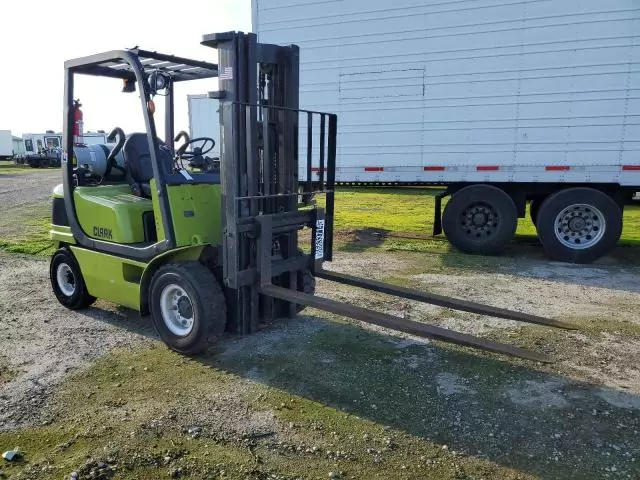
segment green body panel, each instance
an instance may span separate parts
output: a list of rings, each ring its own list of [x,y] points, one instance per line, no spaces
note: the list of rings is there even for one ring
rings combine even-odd
[[[78,187],[74,189],[74,199],[78,220],[83,230],[88,236],[117,243],[128,244],[144,242],[143,214],[153,209],[151,200],[136,196],[131,193],[128,184],[84,187]]]
[[[177,247],[192,245],[201,245],[205,244],[220,245],[222,241],[221,210],[221,186],[216,184],[186,184],[180,185],[167,186],[171,214],[176,240]],[[156,224],[158,232],[161,232],[160,225]],[[155,210],[157,200],[153,203]],[[156,214],[156,222],[160,216]]]
[[[80,267],[89,293],[94,296],[121,305],[138,310],[145,304],[148,286],[154,272],[161,266],[170,262],[196,261],[200,256],[204,246],[193,246],[180,248],[166,252],[156,257],[149,264],[79,247],[71,246],[72,251]]]
[[[160,209],[159,198],[157,194],[157,189],[155,179],[150,179],[150,185],[153,211],[158,213],[153,215],[154,217],[158,241],[162,241],[166,239],[164,232],[164,226],[161,213],[159,215]]]
[[[49,233],[50,238],[53,240],[55,249],[60,248],[60,244],[75,244],[76,242],[70,227],[57,225],[52,224]]]
[[[176,237],[177,248],[160,254],[147,263],[77,246],[70,227],[53,225],[49,233],[57,246],[68,243],[80,267],[89,293],[95,297],[138,310],[146,310],[149,284],[155,271],[164,264],[172,262],[197,261],[207,245],[220,245],[222,240],[221,209],[221,185],[203,184],[167,185],[172,221]],[[151,180],[152,200],[131,195],[129,185],[108,185],[74,188],[74,200],[79,223],[87,235],[117,243],[137,243],[145,241],[142,217],[145,212],[153,211],[157,229],[158,241],[164,240],[164,232],[154,180]],[[63,186],[54,188],[53,198],[64,198]],[[107,238],[104,234],[105,230],[109,231]]]
[[[108,300],[114,303],[138,310],[140,306],[140,283],[144,270],[148,266],[144,263],[100,252],[89,250],[71,245],[71,250],[79,264],[88,292],[95,297]]]

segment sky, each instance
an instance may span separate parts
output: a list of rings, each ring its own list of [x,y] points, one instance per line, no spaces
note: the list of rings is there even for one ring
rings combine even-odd
[[[61,131],[63,115],[64,60],[111,50],[138,46],[144,49],[217,63],[217,51],[199,44],[203,34],[234,30],[251,32],[251,0],[186,0],[176,1],[110,0],[105,2],[69,0],[4,0],[0,11],[3,27],[0,31],[3,64],[0,76],[0,130],[11,130],[13,135],[28,133],[43,133],[47,130]],[[81,99],[85,131],[110,130],[117,125],[126,132],[145,131],[138,93],[121,94],[122,81],[84,76],[76,82],[75,97]],[[176,131],[188,129],[187,94],[200,94],[217,89],[217,80],[190,81],[177,86],[175,105]],[[156,121],[160,135],[164,124],[162,114],[163,97],[156,97]]]

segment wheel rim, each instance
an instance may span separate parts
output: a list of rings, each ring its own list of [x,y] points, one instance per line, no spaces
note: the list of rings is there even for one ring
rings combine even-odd
[[[56,278],[58,286],[61,291],[65,296],[70,297],[75,293],[76,284],[76,280],[72,270],[69,265],[65,263],[61,263],[57,268],[56,273]]]
[[[185,290],[181,287],[175,284],[171,284],[164,287],[161,293],[160,300],[161,311],[164,324],[172,334],[179,336],[186,336],[192,331],[194,323],[193,305],[191,300]]]
[[[498,212],[490,204],[483,202],[476,202],[468,206],[461,214],[461,226],[466,235],[472,239],[479,240],[490,237],[495,234],[499,227],[499,221]]]
[[[580,250],[592,247],[600,241],[605,234],[606,222],[604,215],[596,208],[591,205],[585,204],[574,204],[563,209],[556,217],[554,225],[554,229],[556,237],[561,244],[571,249]]]

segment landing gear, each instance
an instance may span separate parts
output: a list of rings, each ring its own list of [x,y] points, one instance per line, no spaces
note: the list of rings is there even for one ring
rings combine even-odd
[[[473,185],[464,188],[454,194],[444,209],[442,222],[443,229],[450,243],[460,250],[466,253],[487,254],[495,254],[501,252],[513,238],[517,225],[517,213],[514,201],[507,193],[496,187],[489,185]]]

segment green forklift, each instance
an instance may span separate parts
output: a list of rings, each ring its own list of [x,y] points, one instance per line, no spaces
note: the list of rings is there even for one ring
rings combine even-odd
[[[296,315],[307,306],[414,335],[544,362],[551,360],[546,355],[314,295],[316,278],[454,309],[559,328],[572,328],[568,323],[324,270],[323,262],[333,259],[337,115],[299,108],[299,48],[294,45],[283,46],[258,43],[254,33],[227,32],[205,35],[201,43],[218,51],[217,65],[139,49],[117,50],[65,62],[65,105],[61,184],[54,189],[51,233],[56,249],[49,266],[53,292],[61,304],[70,309],[88,308],[98,298],[149,314],[161,339],[172,349],[189,356],[201,352],[227,332],[244,335],[257,331],[262,323]],[[74,81],[81,75],[114,78],[126,95],[138,91],[145,127],[144,132],[126,132],[115,126],[106,145],[88,146],[77,141]],[[218,78],[219,89],[207,94],[220,102],[219,121],[220,159],[207,157],[215,144],[214,138],[191,138],[184,132],[174,133],[174,86],[180,82]],[[158,136],[154,99],[164,97],[164,137]],[[300,162],[306,162],[306,175],[300,179]]]

